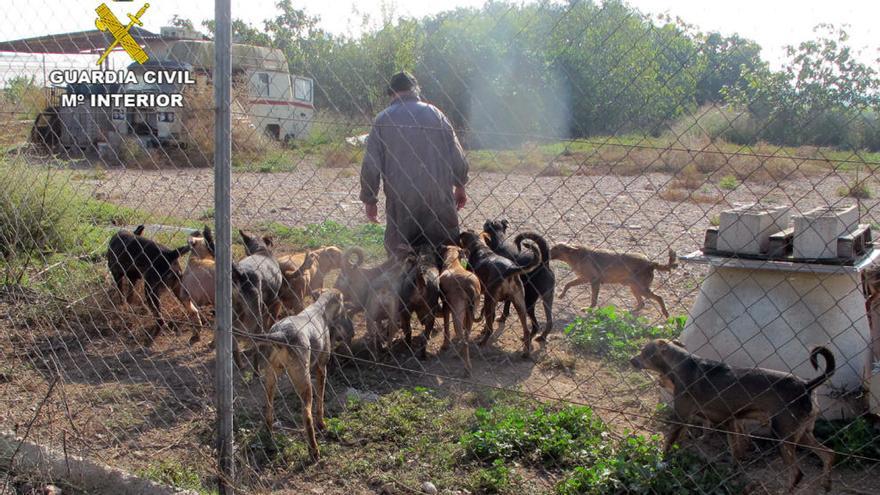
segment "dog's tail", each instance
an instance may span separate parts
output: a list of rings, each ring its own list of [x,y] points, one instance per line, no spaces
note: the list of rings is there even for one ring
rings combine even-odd
[[[351,269],[360,267],[363,263],[365,257],[364,252],[361,248],[357,247],[352,247],[343,252],[343,262]],[[357,261],[354,262],[350,261],[353,255]]]
[[[534,242],[539,248],[542,260],[542,263],[549,263],[550,259],[550,249],[548,244],[544,237],[534,232],[524,232],[515,237],[514,241],[518,248],[522,251],[522,243],[524,239],[528,239]]]
[[[822,355],[826,364],[823,374],[807,382],[806,387],[807,391],[810,392],[828,379],[834,374],[836,366],[836,362],[833,354],[830,350],[823,346],[818,346],[813,349],[810,354],[810,363],[817,371],[819,367],[817,356]]]
[[[258,333],[252,333],[233,329],[232,333],[236,336],[253,340],[260,343],[273,344],[287,344],[288,340],[283,332],[264,333],[266,334]]]
[[[678,266],[676,254],[673,249],[669,249],[669,259],[667,264],[663,265],[655,262],[653,265],[654,270],[663,271],[670,271]]]
[[[176,249],[169,249],[165,250],[165,256],[168,260],[173,261],[179,258],[191,250],[191,247],[188,243],[187,245],[180,247]]]
[[[515,275],[520,275],[529,273],[539,267],[543,262],[541,252],[535,243],[531,242],[527,244],[523,244],[520,248],[527,247],[533,254],[531,261],[526,265],[515,266],[502,275],[506,278]]]

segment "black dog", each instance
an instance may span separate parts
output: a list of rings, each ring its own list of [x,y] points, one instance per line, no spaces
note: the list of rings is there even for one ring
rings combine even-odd
[[[665,387],[671,388],[673,393],[672,409],[674,420],[666,437],[664,451],[669,451],[693,421],[701,419],[728,430],[731,451],[735,459],[742,457],[747,451],[748,443],[741,426],[743,420],[769,421],[772,430],[779,438],[788,442],[781,446],[782,457],[790,472],[789,489],[792,493],[804,475],[798,466],[796,447],[800,445],[810,448],[823,461],[822,484],[827,493],[831,485],[830,473],[834,458],[834,452],[817,441],[813,435],[814,424],[820,412],[814,390],[834,374],[836,363],[831,351],[821,346],[813,348],[809,355],[810,364],[819,371],[818,355],[825,359],[825,370],[817,377],[807,380],[785,372],[760,368],[737,368],[718,361],[701,358],[689,352],[676,341],[657,339],[647,343],[630,362],[635,368],[658,372]]]
[[[512,242],[507,237],[507,230],[510,223],[505,219],[492,221],[488,219],[484,224],[483,229],[487,245],[496,253],[521,265],[528,264],[531,260],[532,254],[523,253],[521,249],[523,239],[533,240],[540,250],[542,263],[533,271],[520,276],[524,287],[526,309],[533,326],[532,334],[537,341],[545,341],[553,325],[552,309],[554,297],[555,281],[555,275],[549,263],[550,259],[549,247],[545,239],[537,233],[528,232],[517,235]],[[536,302],[542,300],[546,321],[545,330],[540,334],[535,311]],[[500,321],[504,321],[509,316],[510,308],[510,302],[505,302],[504,307]]]
[[[144,279],[144,290],[149,307],[156,318],[157,326],[150,336],[151,340],[157,337],[165,323],[161,316],[160,297],[164,290],[169,289],[175,296],[179,296],[179,291],[181,272],[179,257],[191,250],[189,245],[174,249],[170,249],[153,240],[142,236],[144,226],[140,225],[132,232],[122,229],[110,238],[107,254],[108,268],[120,293],[126,302],[131,303],[134,285],[142,278]]]
[[[480,345],[485,345],[492,336],[497,302],[512,302],[518,316],[523,330],[523,357],[529,357],[531,350],[531,334],[527,323],[523,284],[520,276],[538,268],[542,262],[540,251],[531,241],[526,245],[534,252],[529,264],[518,264],[492,251],[484,241],[483,235],[469,230],[461,233],[459,237],[459,245],[468,251],[468,268],[476,274],[480,281],[485,298],[483,310],[485,325]]]

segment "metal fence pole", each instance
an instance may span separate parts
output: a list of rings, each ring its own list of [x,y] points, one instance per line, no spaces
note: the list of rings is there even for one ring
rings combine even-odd
[[[235,469],[233,451],[233,390],[232,341],[231,221],[230,217],[231,203],[231,16],[230,0],[215,0],[215,20],[216,24],[214,84],[215,90],[215,138],[214,142],[216,259],[216,371],[218,466],[219,470],[218,489],[221,494],[233,494]]]

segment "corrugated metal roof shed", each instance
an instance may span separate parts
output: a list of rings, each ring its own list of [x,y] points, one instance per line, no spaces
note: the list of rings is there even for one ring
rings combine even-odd
[[[105,50],[113,41],[112,35],[96,29],[84,31],[49,35],[31,38],[0,42],[0,52],[12,52],[34,54],[85,54]],[[139,45],[146,45],[163,39],[159,35],[139,27],[135,26],[128,31]]]

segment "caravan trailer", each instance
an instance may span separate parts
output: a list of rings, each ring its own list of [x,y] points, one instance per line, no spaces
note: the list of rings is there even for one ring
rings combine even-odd
[[[247,101],[241,102],[252,124],[272,138],[278,140],[302,139],[307,137],[314,117],[313,79],[291,74],[282,50],[241,44],[233,44],[231,62],[234,82],[244,89]],[[214,64],[214,45],[212,41],[192,40],[181,40],[168,43],[165,52],[156,54],[161,58],[191,65],[196,73],[196,80],[210,82]]]
[[[233,44],[232,55],[233,82],[237,89],[234,114],[273,139],[286,141],[307,138],[314,115],[312,79],[290,74],[286,59],[280,50],[240,44]],[[145,70],[188,71],[196,85],[211,85],[214,62],[214,42],[198,40],[178,40],[170,42],[160,50],[154,50],[150,60],[142,65],[134,63],[127,68],[138,76],[138,83],[122,85],[121,93],[139,93],[143,92],[176,93],[189,91],[185,85],[170,85],[146,84],[141,77]],[[181,113],[186,109],[168,107],[158,108],[128,107],[113,110],[114,127],[121,136],[135,136],[161,146],[174,145],[186,148],[188,144]]]

